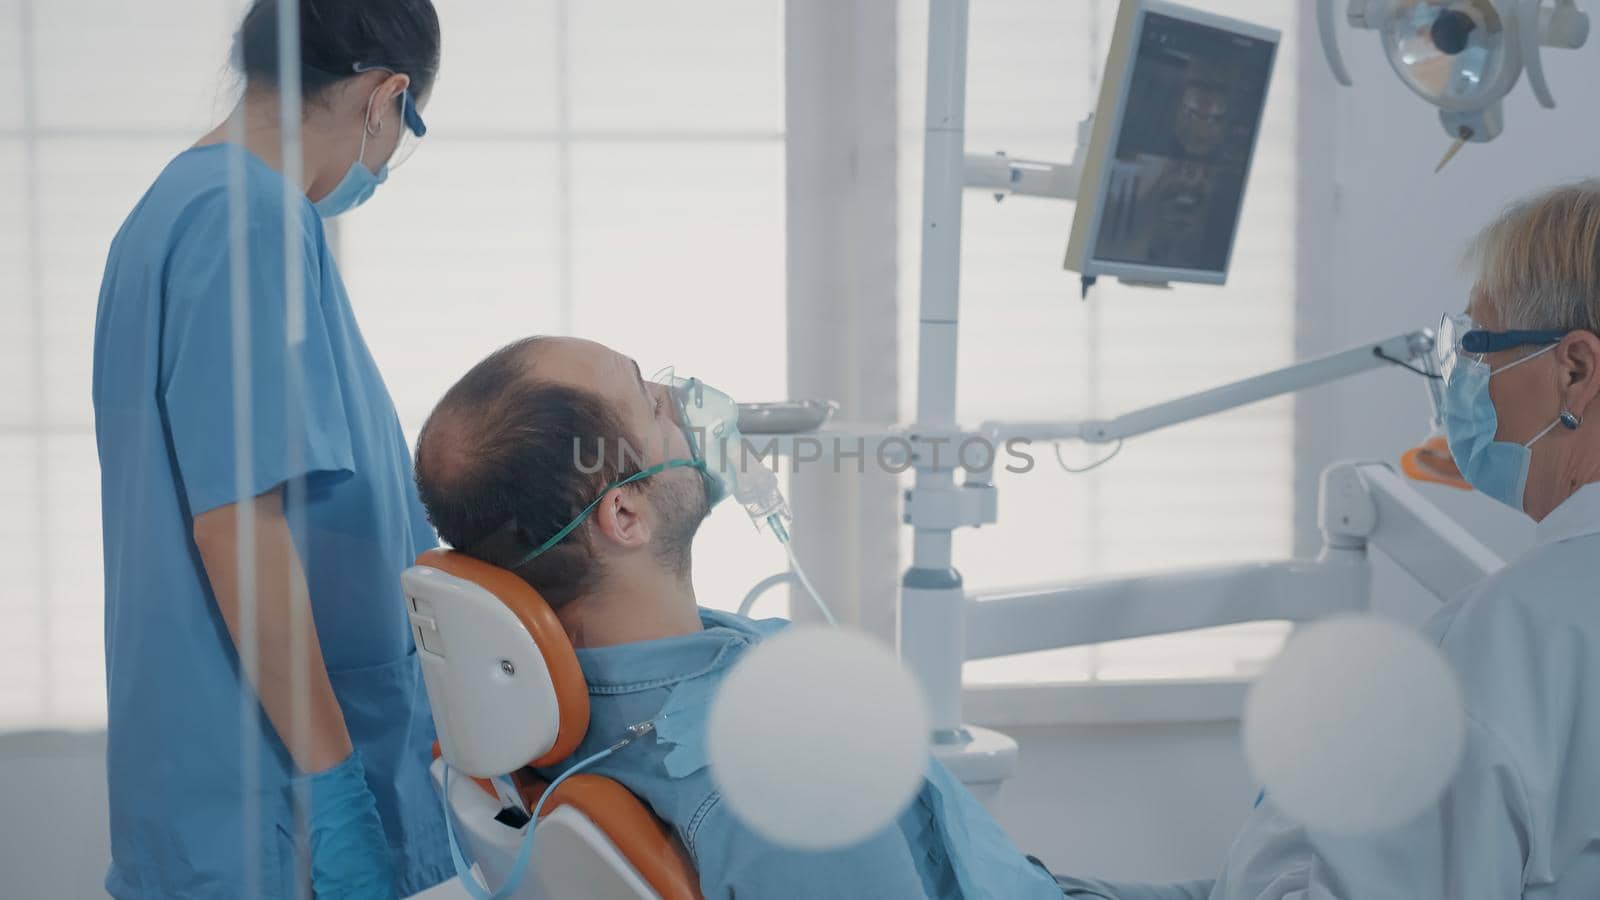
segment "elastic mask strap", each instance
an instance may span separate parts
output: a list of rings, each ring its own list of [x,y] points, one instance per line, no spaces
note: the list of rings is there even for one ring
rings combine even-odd
[[[704,461],[679,459],[669,461],[653,466],[633,475],[610,484],[566,526],[545,542],[527,554],[509,568],[513,570],[519,569],[553,547],[579,527],[586,518],[603,500],[608,493],[615,489],[644,479],[670,469],[689,467],[704,469]]]
[[[1560,344],[1551,344],[1531,354],[1490,372],[1491,377],[1511,369],[1545,354],[1555,349]]]
[[[1547,426],[1528,441],[1522,445],[1525,448],[1530,448],[1541,439],[1557,427],[1558,425],[1563,424],[1563,419],[1558,418]]]
[[[377,93],[381,86],[370,95],[365,117],[363,121],[362,138],[357,163],[365,167],[364,157],[369,136],[381,135],[383,130],[381,117],[378,123],[378,128],[376,134],[372,131],[371,119]]]

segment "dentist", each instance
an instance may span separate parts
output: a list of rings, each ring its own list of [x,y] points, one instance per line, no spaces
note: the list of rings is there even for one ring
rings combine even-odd
[[[1425,628],[1459,678],[1467,720],[1463,758],[1439,802],[1407,823],[1365,834],[1337,835],[1306,828],[1276,808],[1269,794],[1247,820],[1217,881],[1158,887],[1062,878],[1068,896],[1120,900],[1441,900],[1568,899],[1600,897],[1600,752],[1600,365],[1600,180],[1556,189],[1513,206],[1483,232],[1472,252],[1478,276],[1466,314],[1445,317],[1438,348],[1446,387],[1443,413],[1452,456],[1464,477],[1481,493],[1538,521],[1536,546],[1440,610]]]

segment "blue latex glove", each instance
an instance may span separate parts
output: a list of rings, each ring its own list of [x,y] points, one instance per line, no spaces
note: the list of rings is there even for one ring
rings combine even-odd
[[[377,809],[376,800],[366,782],[364,769],[358,751],[330,770],[303,779],[310,796],[309,816],[312,884],[317,900],[393,900],[396,896],[394,862]]]

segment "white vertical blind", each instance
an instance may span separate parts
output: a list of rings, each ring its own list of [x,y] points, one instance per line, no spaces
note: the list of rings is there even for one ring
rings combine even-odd
[[[1211,0],[1193,5],[1283,29],[1284,37],[1227,287],[1179,286],[1169,292],[1130,288],[1105,279],[1084,303],[1076,275],[1061,268],[1074,205],[1023,197],[997,202],[969,191],[964,208],[958,410],[964,425],[994,418],[1060,419],[1105,417],[1292,362],[1295,276],[1295,20],[1300,5],[1273,0]],[[1292,551],[1293,402],[1283,399],[1135,439],[1108,466],[1086,475],[1064,474],[1047,446],[1034,446],[1035,471],[998,477],[1001,513],[998,525],[959,533],[955,561],[970,588],[986,588],[1284,556]],[[1078,122],[1093,109],[1117,5],[1113,0],[988,0],[971,4],[966,150],[1066,162],[1073,155]],[[1284,628],[1261,624],[968,664],[969,683],[1212,676],[1242,672],[1277,650]],[[922,156],[928,3],[924,0],[901,0],[901,77],[902,317],[907,408],[914,408]],[[1074,467],[1098,458],[1108,449],[1068,447],[1062,453]]]
[[[475,361],[514,337],[570,330],[636,356],[647,373],[668,364],[705,378],[743,399],[777,399],[784,395],[783,8],[779,0],[700,0],[684,7],[632,0],[440,0],[445,62],[426,116],[431,130],[423,146],[364,209],[338,221],[335,241],[361,324],[411,438],[441,393]],[[103,724],[104,683],[99,485],[90,394],[92,334],[99,280],[111,237],[160,169],[228,111],[236,91],[226,56],[243,0],[30,0],[32,27],[24,32],[23,0],[0,0],[0,316],[0,378],[0,503],[10,513],[0,525],[0,616],[0,729]],[[783,553],[730,506],[712,515],[697,546],[696,586],[705,605],[732,608],[756,579],[783,568]]]

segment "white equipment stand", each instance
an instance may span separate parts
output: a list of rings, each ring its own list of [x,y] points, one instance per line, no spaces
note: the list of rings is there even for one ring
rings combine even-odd
[[[1275,562],[1012,591],[967,592],[952,559],[952,534],[956,528],[995,523],[997,508],[992,472],[969,472],[960,485],[954,477],[959,455],[948,451],[968,438],[988,439],[992,447],[1014,438],[1107,443],[1403,361],[1426,360],[1433,345],[1431,333],[1410,333],[1159,405],[1107,422],[989,422],[972,434],[955,421],[962,190],[1075,199],[1081,167],[965,154],[964,123],[968,0],[932,0],[929,37],[917,423],[900,434],[851,434],[886,447],[889,440],[910,446],[916,481],[906,496],[905,521],[914,528],[913,558],[902,580],[898,652],[927,692],[936,755],[984,800],[1015,772],[1017,744],[1007,736],[962,724],[962,665],[971,660],[1256,620],[1305,621],[1370,605],[1369,544],[1378,544],[1432,592],[1446,598],[1502,565],[1497,556],[1424,500],[1407,482],[1380,463],[1346,463],[1324,473],[1319,508],[1325,548],[1315,560]]]

